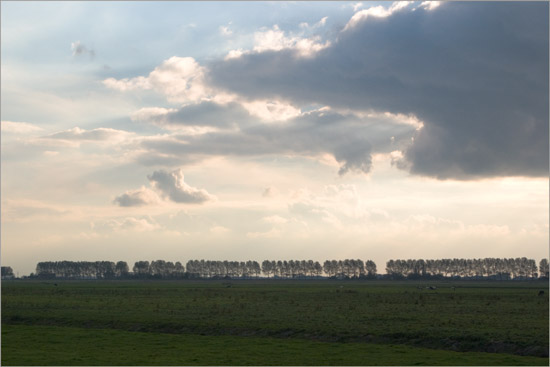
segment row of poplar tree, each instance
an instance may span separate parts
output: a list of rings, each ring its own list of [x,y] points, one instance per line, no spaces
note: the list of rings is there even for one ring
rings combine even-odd
[[[33,276],[48,278],[108,279],[129,277],[144,278],[211,278],[215,277],[224,278],[246,278],[262,276],[284,278],[296,278],[330,276],[348,277],[348,278],[371,277],[376,276],[376,264],[370,260],[364,261],[357,259],[347,259],[345,260],[326,260],[322,266],[318,261],[308,260],[273,261],[269,260],[263,261],[261,265],[256,261],[229,261],[189,260],[185,266],[180,262],[173,262],[161,260],[135,262],[131,274],[127,263],[123,261],[116,262],[102,261],[91,262],[85,261],[55,261],[39,262],[36,267],[36,272]]]
[[[404,277],[413,278],[431,276],[471,278],[491,278],[502,279],[529,278],[548,277],[549,273],[549,264],[546,258],[541,260],[538,267],[534,259],[520,258],[494,258],[472,259],[451,259],[429,260],[417,259],[419,260],[391,260],[386,263],[386,273],[390,275]]]
[[[229,261],[189,260],[185,266],[180,262],[161,261],[136,261],[131,272],[127,263],[123,261],[114,262],[108,261],[57,261],[39,262],[36,267],[36,273],[31,276],[50,278],[105,279],[136,277],[134,278],[160,278],[167,279],[190,278],[249,278],[262,276],[280,278],[334,277],[341,278],[374,278],[377,273],[377,266],[372,260],[348,259],[344,260],[327,260],[321,265],[318,261],[308,260],[300,260],[280,261],[264,260],[261,265],[256,261]],[[390,260],[386,263],[386,272],[388,277],[407,278],[433,277],[488,278],[507,279],[548,277],[548,259],[541,259],[538,268],[535,260],[524,258],[484,258],[486,259]]]

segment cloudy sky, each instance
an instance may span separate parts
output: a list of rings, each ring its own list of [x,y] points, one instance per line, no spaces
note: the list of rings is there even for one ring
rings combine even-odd
[[[372,258],[382,273],[389,258],[500,257],[546,257],[549,242],[548,3],[476,2],[159,2],[1,2],[1,153],[2,265],[9,265],[22,275],[31,273],[39,260],[149,260],[186,261],[190,259],[235,260]]]

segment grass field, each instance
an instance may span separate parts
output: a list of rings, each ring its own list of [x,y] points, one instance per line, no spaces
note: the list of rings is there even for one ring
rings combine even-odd
[[[138,282],[126,281],[106,282],[80,281],[48,282],[13,281],[2,283],[2,365],[320,365],[548,365],[548,296],[538,296],[539,289],[547,289],[549,283],[525,282],[480,283],[476,282],[432,283],[438,290],[424,289],[428,283],[421,282],[233,281],[230,285],[222,281]]]

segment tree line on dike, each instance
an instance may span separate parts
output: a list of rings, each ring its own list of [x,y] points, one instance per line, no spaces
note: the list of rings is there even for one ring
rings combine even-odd
[[[327,260],[321,265],[318,261],[308,260],[298,260],[282,261],[264,260],[261,265],[256,261],[229,261],[189,260],[185,266],[180,262],[173,262],[161,260],[135,262],[131,273],[128,264],[124,261],[113,262],[109,261],[51,261],[39,262],[36,267],[36,272],[25,278],[52,279],[245,279],[258,278],[297,279],[318,279],[322,278],[343,279],[484,279],[504,280],[519,279],[536,279],[549,277],[549,259],[542,259],[537,267],[535,259],[519,258],[448,259],[426,260],[421,259],[397,260],[389,260],[386,264],[386,274],[378,275],[376,264],[371,260],[364,261],[357,259],[335,260]],[[12,268],[8,266],[1,266],[2,280],[15,278]]]

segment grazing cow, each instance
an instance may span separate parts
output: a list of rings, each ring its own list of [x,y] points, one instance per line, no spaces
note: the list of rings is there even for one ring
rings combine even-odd
[[[429,289],[431,290],[435,290],[438,289],[434,286],[430,286]]]
[[[545,292],[542,290],[540,290],[538,294],[538,296],[543,296]]]

